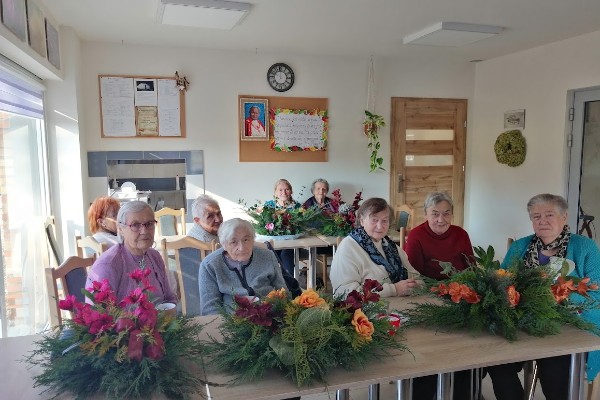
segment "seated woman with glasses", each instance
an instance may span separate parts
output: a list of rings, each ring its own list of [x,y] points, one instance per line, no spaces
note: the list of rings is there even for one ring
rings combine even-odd
[[[128,275],[137,269],[150,269],[151,273],[148,276],[149,282],[154,288],[153,298],[148,299],[156,304],[166,302],[177,303],[177,297],[172,291],[168,282],[164,263],[161,254],[152,248],[156,223],[153,210],[147,203],[140,201],[133,201],[122,204],[117,216],[117,233],[122,242],[111,247],[100,256],[94,263],[88,275],[86,287],[91,287],[93,281],[101,282],[106,278],[117,297],[117,301],[120,301],[138,287],[137,282]]]

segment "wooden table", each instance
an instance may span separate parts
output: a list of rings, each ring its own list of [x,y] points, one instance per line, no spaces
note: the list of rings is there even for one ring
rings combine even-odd
[[[484,334],[475,337],[465,332],[444,333],[421,328],[412,328],[406,332],[406,342],[412,353],[395,351],[387,357],[369,364],[366,368],[348,371],[341,369],[332,370],[326,378],[327,385],[317,384],[299,389],[278,371],[269,372],[262,380],[235,386],[208,386],[206,390],[212,400],[234,400],[267,399],[272,400],[303,395],[325,393],[329,391],[359,388],[392,381],[404,381],[409,378],[437,374],[444,376],[456,371],[512,362],[570,354],[577,356],[593,350],[600,350],[600,338],[584,331],[565,326],[560,334],[541,338],[520,334],[518,340],[511,343],[500,337]],[[0,339],[0,358],[4,363],[0,377],[0,386],[3,398],[30,400],[48,398],[38,394],[41,390],[32,388],[32,377],[41,371],[35,368],[29,370],[26,364],[19,362],[33,347],[33,342],[40,336],[25,336],[13,338]],[[218,325],[218,317],[198,317],[198,321],[204,323],[212,322],[203,330],[203,335],[214,334]],[[231,377],[208,370],[205,375],[209,382],[226,384]],[[390,302],[390,309],[403,309],[411,299],[393,298]],[[583,399],[582,393],[571,393],[570,400]],[[584,378],[581,370],[575,378]],[[452,393],[445,393],[447,399]]]
[[[317,256],[316,249],[319,247],[329,247],[330,244],[316,236],[303,237],[303,238],[287,240],[277,240],[273,241],[273,246],[275,250],[294,249],[295,255],[295,277],[298,278],[299,270],[299,259],[298,250],[302,248],[307,249],[309,253],[307,279],[307,288],[314,288],[316,285],[316,266]]]

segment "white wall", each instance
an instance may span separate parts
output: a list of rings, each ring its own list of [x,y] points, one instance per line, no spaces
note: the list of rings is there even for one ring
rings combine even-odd
[[[567,161],[566,134],[569,125],[567,115],[567,94],[569,90],[600,85],[600,31],[578,37],[480,63],[476,66],[473,123],[470,133],[469,160],[467,171],[468,186],[467,195],[466,224],[474,245],[494,245],[499,256],[505,255],[507,236],[521,237],[533,232],[525,209],[528,199],[538,193],[549,192],[566,196],[566,175]],[[526,121],[523,133],[527,141],[527,158],[521,166],[513,168],[496,162],[493,147],[496,138],[503,130],[503,112],[515,109],[526,109]]]
[[[368,59],[233,52],[211,50],[128,46],[84,42],[82,52],[85,114],[86,122],[83,130],[86,135],[87,151],[118,150],[168,150],[201,149],[205,151],[206,177],[206,191],[236,203],[241,197],[250,203],[271,198],[275,181],[282,177],[290,179],[299,201],[307,198],[310,184],[314,178],[321,177],[328,179],[332,188],[341,188],[345,199],[351,200],[356,191],[363,189],[365,197],[379,196],[387,198],[389,193],[389,178],[386,172],[369,173],[368,154],[361,124],[367,97]],[[238,158],[238,111],[237,98],[239,94],[262,95],[278,95],[267,85],[266,72],[271,64],[281,61],[288,63],[295,70],[296,82],[293,88],[280,96],[301,97],[324,97],[329,99],[329,161],[325,163],[239,163]],[[171,75],[176,71],[187,76],[191,84],[186,96],[187,137],[183,139],[101,139],[100,134],[100,120],[98,98],[98,74]],[[472,98],[474,68],[469,64],[444,63],[413,59],[404,61],[375,60],[377,93],[376,110],[389,120],[390,96],[416,96]],[[386,170],[389,165],[389,127],[381,133]]]

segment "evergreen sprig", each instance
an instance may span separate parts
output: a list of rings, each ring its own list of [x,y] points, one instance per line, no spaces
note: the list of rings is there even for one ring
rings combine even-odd
[[[569,324],[581,329],[597,330],[593,325],[580,318],[579,313],[584,310],[600,307],[599,303],[586,295],[588,290],[597,290],[598,286],[583,279],[567,275],[568,268],[562,268],[556,272],[550,265],[533,268],[526,268],[522,260],[516,261],[505,269],[500,268],[500,263],[494,260],[494,252],[491,246],[486,250],[479,247],[474,248],[476,263],[463,271],[458,271],[448,263],[443,263],[444,273],[450,277],[441,281],[425,278],[424,292],[435,295],[441,302],[428,302],[414,305],[414,309],[403,311],[409,318],[409,325],[419,325],[444,330],[467,329],[473,333],[485,331],[505,337],[509,341],[515,341],[519,330],[535,336],[544,336],[558,333],[563,325]],[[570,287],[571,292],[579,292],[583,297],[575,301],[566,296],[559,298],[558,291]]]

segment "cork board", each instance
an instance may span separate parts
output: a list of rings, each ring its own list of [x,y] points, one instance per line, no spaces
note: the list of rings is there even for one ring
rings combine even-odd
[[[99,96],[102,138],[147,138],[174,137],[181,138],[185,137],[185,97],[183,91],[178,89],[175,77],[118,75],[99,75]]]
[[[303,151],[283,152],[275,151],[271,149],[269,140],[257,141],[242,140],[238,133],[239,153],[239,162],[326,162],[328,154],[327,148],[317,151]],[[268,102],[268,108],[302,109],[311,110],[317,109],[322,110],[328,110],[328,98],[311,98],[289,97],[246,95],[239,95],[239,99],[245,98],[260,99],[266,99]],[[238,119],[240,122],[240,130],[244,121],[244,115],[239,111]],[[274,131],[274,127],[270,124],[268,131],[271,136]]]

